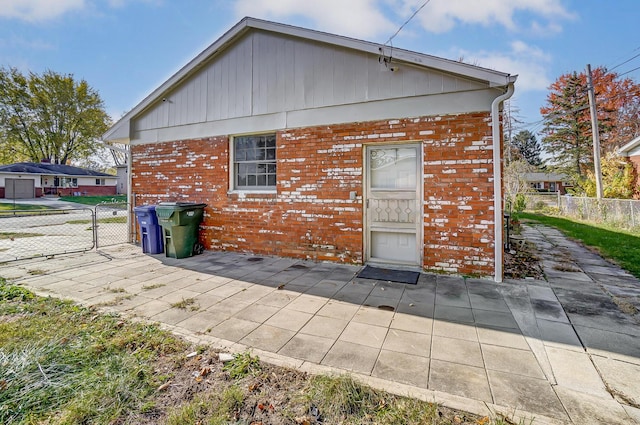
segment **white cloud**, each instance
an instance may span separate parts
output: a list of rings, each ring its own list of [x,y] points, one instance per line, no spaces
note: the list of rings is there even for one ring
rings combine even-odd
[[[54,19],[70,11],[76,10],[84,8],[85,4],[85,0],[3,0],[0,9],[0,18],[15,18],[31,22],[43,21],[47,20]]]
[[[122,8],[129,4],[133,2],[135,0],[107,0],[107,3],[109,7],[114,8]],[[136,1],[152,5],[158,5],[162,3],[162,0],[138,0]]]
[[[518,75],[518,79],[516,83],[516,88],[518,92],[546,90],[551,83],[548,73],[551,56],[539,48],[516,40],[511,43],[511,50],[508,52],[498,52],[482,51],[478,53],[472,53],[465,51],[459,51],[457,55],[465,58],[465,62],[469,62],[487,68]]]
[[[443,33],[452,30],[456,25],[473,24],[487,26],[497,24],[511,30],[517,29],[519,24],[516,22],[515,15],[520,12],[525,12],[534,16],[539,16],[554,22],[559,20],[572,18],[572,14],[564,8],[560,0],[434,0],[430,0],[429,4],[415,17],[426,30],[436,33]],[[423,0],[403,0],[402,10],[408,16],[411,11],[416,9],[423,4]],[[558,25],[553,23],[549,28],[548,24],[530,23],[524,29],[548,28],[558,29]]]
[[[532,34],[540,36],[546,36],[558,34],[562,31],[562,26],[555,22],[549,22],[545,24],[542,24],[536,21],[532,21],[530,25],[529,30]]]
[[[391,34],[396,28],[396,24],[386,17],[378,4],[378,0],[335,0],[313,1],[289,0],[238,0],[235,6],[235,11],[238,17],[249,16],[266,19],[276,19],[281,20],[287,18],[302,17],[312,22],[317,29],[325,31],[359,38],[372,39],[377,36]]]
[[[22,50],[51,50],[55,49],[55,45],[47,41],[40,38],[28,39],[24,38],[20,36],[13,35],[8,38],[4,39],[0,39],[0,48],[10,48]]]

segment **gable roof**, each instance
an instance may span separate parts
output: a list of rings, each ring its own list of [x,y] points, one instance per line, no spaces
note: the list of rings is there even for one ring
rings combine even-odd
[[[57,175],[62,175],[80,177],[84,176],[95,177],[107,177],[116,178],[116,176],[101,172],[68,165],[59,164],[22,162],[13,164],[0,166],[0,173],[13,173],[34,174]]]
[[[627,157],[633,154],[637,154],[639,152],[634,152],[632,151],[637,151],[640,146],[640,136],[635,138],[631,141],[619,149],[618,152],[621,156],[623,156]]]
[[[371,54],[389,57],[421,67],[430,68],[487,83],[489,87],[503,87],[516,81],[516,76],[460,62],[406,50],[384,46],[380,44],[294,26],[246,17],[238,23],[188,63],[134,107],[112,126],[103,136],[103,140],[127,140],[129,136],[129,124],[131,120],[161,98],[166,93],[192,76],[214,56],[219,54],[248,32],[252,30],[260,30],[332,45]]]
[[[524,180],[530,182],[556,182],[560,181],[564,182],[570,180],[569,176],[564,174],[554,173],[534,172],[529,173],[524,173],[523,176]]]

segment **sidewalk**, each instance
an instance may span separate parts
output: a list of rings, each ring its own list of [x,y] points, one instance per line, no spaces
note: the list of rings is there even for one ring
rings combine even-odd
[[[90,206],[72,202],[62,201],[55,197],[38,197],[40,198],[22,199],[5,199],[4,202],[7,203],[15,203],[16,209],[20,209],[20,205],[24,204],[31,205],[39,205],[54,209],[78,209],[89,208]]]
[[[236,352],[251,348],[261,359],[315,373],[351,373],[372,386],[480,414],[499,412],[517,418],[535,419],[534,423],[617,424],[640,423],[640,392],[640,331],[633,318],[619,311],[610,296],[620,287],[629,301],[640,287],[638,281],[570,242],[549,228],[527,228],[524,235],[541,249],[547,281],[518,280],[499,284],[484,280],[422,273],[417,286],[355,278],[361,267],[221,252],[211,252],[181,260],[140,253],[140,248],[124,245],[95,252],[4,264],[0,274],[43,295],[59,296],[158,322],[193,341]]]

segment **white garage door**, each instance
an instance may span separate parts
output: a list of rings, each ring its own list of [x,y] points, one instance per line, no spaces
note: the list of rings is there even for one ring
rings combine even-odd
[[[5,179],[5,199],[26,199],[35,198],[35,180],[31,179]]]

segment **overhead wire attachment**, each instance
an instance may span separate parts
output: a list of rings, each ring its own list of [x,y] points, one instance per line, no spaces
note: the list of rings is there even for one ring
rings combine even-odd
[[[384,63],[385,67],[393,72],[394,72],[399,68],[391,65],[393,57],[393,45],[392,41],[409,22],[432,0],[426,0],[418,9],[416,9],[413,13],[383,45],[379,49],[380,53],[379,60],[380,63]],[[385,56],[384,49],[387,45],[390,45],[390,49],[389,56]]]

